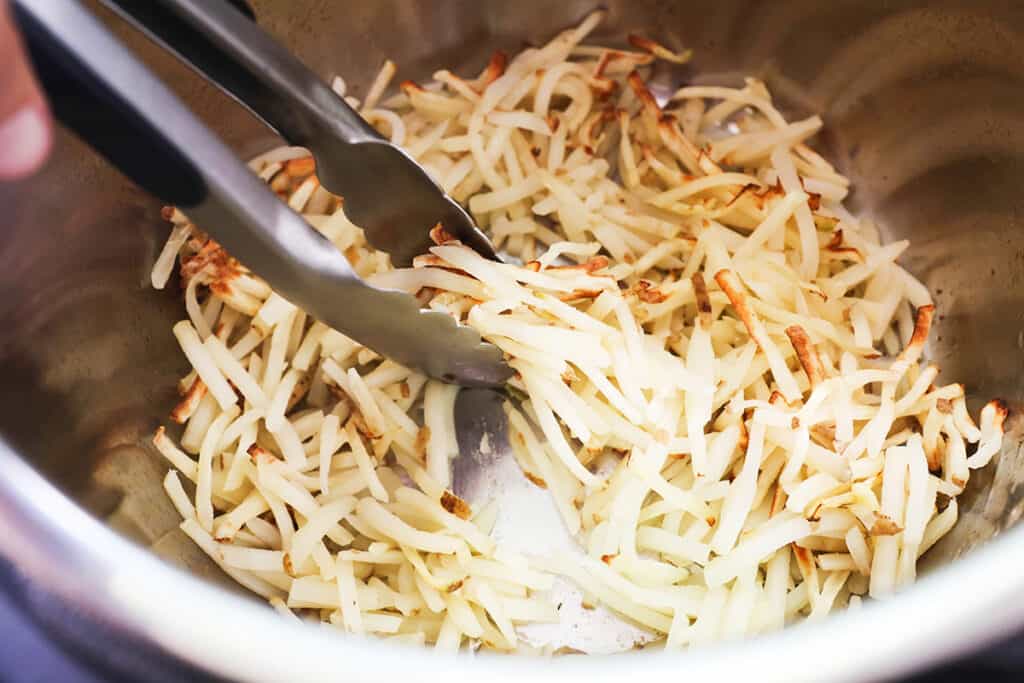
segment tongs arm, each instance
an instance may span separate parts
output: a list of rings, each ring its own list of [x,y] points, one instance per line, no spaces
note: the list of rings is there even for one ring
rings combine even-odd
[[[371,126],[309,68],[245,15],[223,0],[101,0],[257,116],[290,143],[308,148],[316,159],[317,174],[324,187],[346,200],[346,214],[365,231],[370,244],[389,253],[397,266],[406,266],[429,246],[428,229],[436,222],[441,222],[449,232],[487,258],[498,260],[492,245],[461,206],[449,198],[412,158],[380,136]]]
[[[335,135],[351,144],[380,139],[378,133],[329,88],[325,82],[256,24],[229,3],[222,0],[191,2],[184,0],[102,0],[104,4],[114,10],[236,100],[292,144],[309,147],[326,135]]]
[[[378,290],[360,280],[338,249],[284,204],[152,74],[93,17],[74,0],[15,0],[14,8],[41,81],[49,95],[55,115],[144,189],[184,210],[193,221],[209,230],[235,257],[258,272],[278,292],[329,325],[381,353],[436,377],[472,385],[496,385],[510,374],[496,348],[481,343],[475,331],[455,325],[450,316],[421,312],[414,297],[401,292]]]

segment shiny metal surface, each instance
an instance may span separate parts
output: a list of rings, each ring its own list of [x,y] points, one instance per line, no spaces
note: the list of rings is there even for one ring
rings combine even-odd
[[[1024,129],[1024,5],[1000,0],[791,2],[757,3],[728,0],[680,2],[624,1],[602,2],[611,12],[601,35],[615,41],[637,28],[669,44],[695,48],[693,65],[664,79],[728,80],[746,72],[763,77],[791,114],[820,111],[827,127],[818,144],[854,179],[856,208],[876,216],[889,236],[912,239],[906,263],[935,293],[939,314],[928,351],[943,367],[943,380],[964,382],[972,399],[1005,398],[1013,411],[1007,448],[993,465],[973,476],[958,528],[925,558],[931,572],[905,593],[861,611],[746,642],[673,657],[646,652],[608,659],[565,658],[540,665],[526,660],[488,657],[452,661],[363,641],[296,629],[227,593],[154,561],[139,545],[211,579],[210,566],[177,539],[173,511],[158,487],[164,465],[141,444],[171,406],[174,380],[186,369],[168,329],[181,313],[176,294],[146,290],[147,268],[164,234],[154,204],[69,138],[39,178],[0,190],[0,203],[8,209],[0,278],[6,296],[0,302],[0,429],[15,450],[48,480],[136,543],[136,548],[111,535],[43,483],[7,449],[0,450],[0,554],[74,608],[115,622],[141,639],[227,676],[257,680],[326,677],[393,681],[396,677],[487,676],[494,680],[620,680],[625,676],[671,677],[756,675],[765,680],[851,680],[887,677],[957,654],[1024,623],[1024,579],[1017,568],[1024,549],[1024,531],[1013,527],[1021,515],[1023,473],[1018,412],[1024,388]],[[417,77],[441,66],[480,67],[493,46],[517,49],[579,19],[593,4],[584,2],[285,2],[252,2],[258,21],[325,79],[337,73],[363,88],[386,55],[396,60],[404,76]],[[262,151],[274,142],[251,116],[147,43],[132,45],[242,156]],[[504,513],[527,542],[545,523],[515,512],[538,504],[513,500]],[[486,467],[474,485],[515,492],[515,481],[488,477]],[[479,442],[478,422],[469,418],[462,439]]]

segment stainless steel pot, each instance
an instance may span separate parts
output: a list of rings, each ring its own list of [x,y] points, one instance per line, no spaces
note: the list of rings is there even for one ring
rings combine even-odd
[[[644,652],[609,659],[574,657],[542,662],[485,656],[452,660],[292,625],[220,586],[215,570],[173,532],[176,518],[159,485],[165,466],[143,445],[172,403],[174,380],[186,369],[169,330],[182,313],[174,293],[148,290],[148,269],[165,232],[155,204],[72,138],[62,135],[55,156],[40,175],[22,184],[0,187],[4,241],[0,256],[0,546],[0,579],[60,639],[152,680],[180,677],[182,662],[227,678],[274,681],[328,679],[393,680],[401,676],[613,680],[631,674],[652,677],[757,675],[760,680],[850,680],[888,677],[968,650],[1024,622],[1024,578],[1017,568],[1024,549],[1024,530],[1012,528],[1020,515],[1024,470],[1015,417],[1008,445],[995,464],[973,476],[959,527],[926,557],[927,576],[903,594],[862,610],[749,641],[673,656]],[[1024,5],[1001,0],[784,2],[611,0],[603,35],[618,40],[629,30],[641,30],[669,44],[696,48],[693,76],[716,81],[751,73],[766,80],[791,113],[821,112],[827,125],[821,144],[855,182],[854,207],[877,216],[891,235],[914,242],[906,263],[934,291],[940,315],[929,350],[949,380],[963,381],[974,400],[1002,396],[1015,409],[1024,394],[1024,192]],[[386,55],[397,60],[404,75],[416,77],[442,65],[479,67],[491,49],[538,41],[581,18],[592,2],[380,0],[357,2],[255,0],[256,19],[326,78],[341,72],[351,84],[365,84]],[[116,20],[96,10],[242,157],[263,150],[274,140],[253,118]]]

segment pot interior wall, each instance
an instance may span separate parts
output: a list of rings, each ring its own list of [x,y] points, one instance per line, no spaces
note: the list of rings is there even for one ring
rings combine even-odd
[[[684,70],[660,74],[666,82],[735,82],[743,73],[763,78],[790,114],[821,113],[827,126],[817,143],[854,181],[853,207],[877,217],[889,237],[913,240],[904,264],[925,281],[935,296],[939,315],[928,353],[943,367],[942,380],[963,382],[974,403],[998,395],[1018,407],[1024,366],[1024,194],[1019,191],[1024,165],[1024,7],[1004,2],[814,2],[758,3],[729,0],[674,2],[609,0],[609,17],[598,36],[620,44],[629,30],[639,30],[672,46],[693,47],[696,59]],[[148,287],[148,270],[166,234],[157,203],[140,192],[74,139],[62,133],[55,155],[41,174],[27,182],[0,187],[0,205],[5,206],[5,244],[0,257],[0,378],[0,431],[59,487],[127,535],[200,572],[211,568],[176,535],[176,516],[159,485],[166,466],[145,444],[174,401],[174,381],[187,369],[169,329],[184,314],[176,285],[157,293]],[[343,75],[358,95],[387,56],[399,63],[401,77],[421,77],[445,65],[476,71],[495,47],[512,50],[543,40],[585,15],[592,3],[376,0],[357,2],[255,0],[252,4],[257,20],[323,76]],[[999,460],[973,477],[959,527],[929,555],[929,563],[949,560],[1017,521],[1020,511],[1019,483],[1024,473],[1014,438]],[[94,8],[243,157],[268,148],[275,140],[250,115],[100,8]]]

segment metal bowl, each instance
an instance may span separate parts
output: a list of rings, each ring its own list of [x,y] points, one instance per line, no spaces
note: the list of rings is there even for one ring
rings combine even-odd
[[[173,289],[160,294],[147,288],[149,266],[165,234],[155,203],[72,138],[62,134],[54,157],[41,174],[21,184],[0,187],[5,242],[0,254],[0,559],[0,581],[61,641],[147,680],[177,680],[192,666],[226,678],[275,681],[327,679],[394,680],[400,676],[581,679],[755,674],[762,680],[852,680],[891,676],[965,651],[1024,623],[1024,578],[1016,568],[1024,548],[1024,531],[1013,528],[1022,510],[1019,432],[1013,418],[1007,446],[996,462],[973,476],[958,527],[925,557],[925,578],[890,601],[773,635],[672,656],[647,651],[613,658],[569,657],[548,661],[492,656],[452,659],[288,624],[255,603],[221,587],[216,571],[175,532],[176,517],[159,484],[166,466],[143,444],[174,402],[174,381],[186,369],[169,329],[182,310]],[[962,381],[974,402],[997,396],[1020,406],[1024,368],[1024,193],[1024,5],[997,0],[784,2],[608,0],[609,16],[598,36],[619,42],[628,30],[640,30],[670,45],[694,47],[697,58],[678,78],[725,82],[747,73],[766,80],[790,114],[821,112],[827,127],[818,143],[854,182],[853,206],[878,218],[890,237],[913,240],[906,263],[934,292],[939,313],[929,350],[949,381]],[[353,86],[364,85],[387,55],[411,78],[444,66],[480,67],[494,47],[516,50],[580,19],[592,6],[591,2],[374,0],[365,2],[255,0],[256,19],[326,78],[340,72]],[[251,116],[105,12],[94,8],[243,158],[267,148],[275,141]]]

